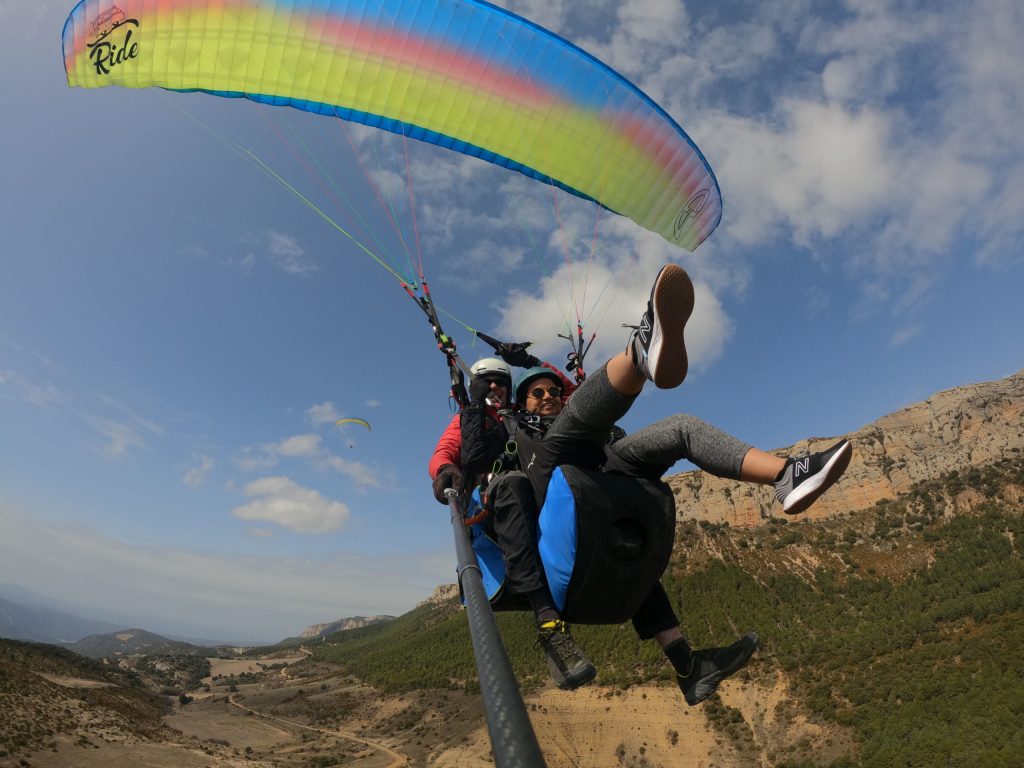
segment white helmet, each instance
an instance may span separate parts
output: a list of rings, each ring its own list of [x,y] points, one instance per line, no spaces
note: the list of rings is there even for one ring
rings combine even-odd
[[[470,369],[471,374],[474,379],[487,375],[507,377],[511,383],[512,374],[510,366],[502,360],[494,357],[480,359],[472,365]]]

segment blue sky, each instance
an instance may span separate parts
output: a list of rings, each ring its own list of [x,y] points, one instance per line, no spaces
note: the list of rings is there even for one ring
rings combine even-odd
[[[59,33],[72,3],[46,0],[29,4],[0,1],[4,118],[0,300],[0,579],[91,608],[162,618],[158,631],[187,631],[225,640],[272,641],[338,616],[403,612],[455,575],[447,511],[433,500],[424,467],[449,414],[445,369],[422,315],[386,271],[206,129],[220,130],[299,182],[308,184],[255,105],[194,95],[108,88],[90,92],[66,88]],[[506,5],[571,39],[636,82],[688,131],[717,173],[725,204],[722,225],[694,254],[683,253],[625,219],[601,215],[583,311],[598,334],[590,367],[626,342],[620,323],[636,321],[659,264],[674,259],[690,270],[699,304],[687,334],[693,372],[679,391],[645,393],[623,423],[630,430],[675,411],[688,411],[769,450],[811,436],[841,435],[943,388],[1007,376],[1024,366],[1024,153],[1023,8],[1012,0],[961,3],[851,2],[684,3],[658,0],[582,3],[531,0]],[[532,339],[539,353],[564,361],[560,314],[571,302],[563,250],[586,257],[595,220],[594,208],[471,158],[409,145],[423,263],[438,305],[470,325],[504,338]],[[288,111],[276,121],[316,148],[331,179],[358,200],[375,199],[342,133],[328,120]],[[412,234],[400,141],[349,129],[373,177],[400,207],[407,238]],[[469,361],[486,352],[454,319],[447,326]],[[395,238],[373,205],[362,209],[382,239]],[[339,416],[366,417],[374,429],[333,427]]]

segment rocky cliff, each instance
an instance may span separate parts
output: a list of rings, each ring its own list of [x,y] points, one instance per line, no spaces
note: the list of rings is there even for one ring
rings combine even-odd
[[[869,508],[881,499],[890,499],[909,489],[914,482],[937,477],[944,473],[1020,454],[1024,449],[1024,369],[1006,379],[954,388],[884,417],[847,436],[855,447],[852,461],[843,478],[807,512],[790,520],[820,519]],[[739,527],[764,525],[771,516],[785,517],[773,494],[772,486],[759,486],[716,478],[698,470],[665,478],[676,496],[678,518],[704,520]],[[820,450],[832,444],[839,436],[806,440],[775,452],[782,456]]]
[[[379,615],[368,617],[353,617],[340,619],[329,623],[315,624],[308,627],[298,636],[305,639],[322,637],[336,632],[364,627],[379,622],[391,620],[395,617],[388,615]]]

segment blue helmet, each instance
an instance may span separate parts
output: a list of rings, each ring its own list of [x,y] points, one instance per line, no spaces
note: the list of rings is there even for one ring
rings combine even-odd
[[[562,382],[559,376],[556,372],[549,368],[541,366],[537,366],[526,370],[517,377],[515,384],[515,401],[521,405],[525,403],[526,387],[535,380],[544,377],[549,378],[557,382],[561,388]]]

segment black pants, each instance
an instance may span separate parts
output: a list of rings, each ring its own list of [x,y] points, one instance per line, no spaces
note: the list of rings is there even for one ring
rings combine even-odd
[[[487,489],[493,509],[486,526],[493,535],[502,553],[506,574],[506,586],[513,594],[525,594],[547,586],[540,556],[537,548],[536,529],[539,512],[532,485],[526,474],[518,470],[500,475]]]
[[[680,626],[679,621],[672,607],[667,594],[661,584],[657,582],[631,620],[638,637],[642,640],[652,639],[659,632]]]

